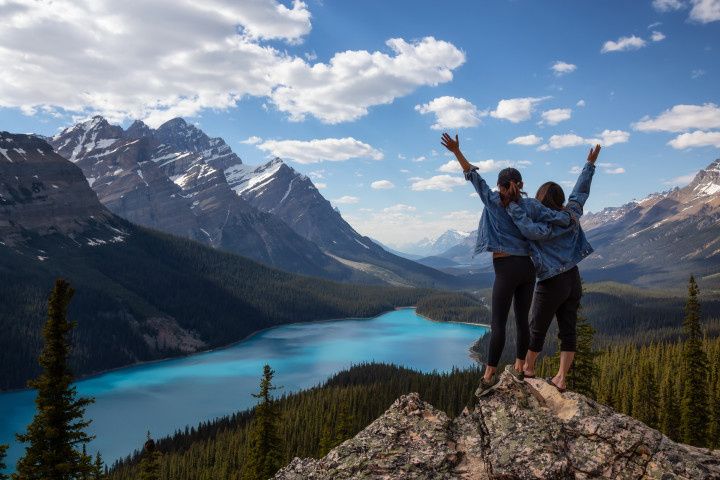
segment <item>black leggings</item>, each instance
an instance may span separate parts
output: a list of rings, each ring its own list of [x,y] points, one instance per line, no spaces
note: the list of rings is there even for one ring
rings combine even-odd
[[[501,357],[505,344],[507,320],[511,304],[514,297],[514,309],[517,333],[516,344],[516,358],[524,359],[528,348],[529,336],[528,315],[532,301],[535,282],[535,271],[534,266],[529,256],[507,256],[493,259],[493,263],[495,274],[492,296],[491,314],[492,316],[488,359],[487,366],[496,367]]]
[[[545,280],[538,282],[536,287],[530,329],[530,340],[529,349],[536,353],[542,351],[546,335],[553,318],[557,317],[561,351],[572,352],[576,351],[576,330],[577,314],[582,294],[582,285],[577,265],[570,270]]]

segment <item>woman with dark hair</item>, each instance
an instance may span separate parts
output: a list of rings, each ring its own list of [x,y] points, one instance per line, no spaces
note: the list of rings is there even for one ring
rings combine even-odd
[[[517,227],[530,242],[530,255],[535,266],[537,277],[530,326],[530,339],[523,372],[525,377],[535,377],[535,362],[543,347],[546,335],[553,318],[557,317],[561,352],[558,373],[547,381],[563,392],[566,387],[566,376],[573,362],[576,346],[576,321],[582,290],[581,281],[577,264],[593,251],[579,223],[579,219],[583,214],[583,208],[589,194],[596,161],[601,147],[597,144],[588,155],[586,164],[582,171],[566,206],[564,192],[556,182],[547,182],[538,189],[536,197],[543,205],[556,211],[569,211],[574,218],[570,226],[555,225],[532,219],[518,203],[510,203],[507,210]]]
[[[516,377],[522,379],[529,339],[528,317],[535,283],[535,270],[529,255],[529,243],[511,219],[506,209],[513,202],[531,219],[567,227],[572,220],[567,212],[555,210],[545,207],[537,200],[523,198],[523,182],[520,172],[512,167],[500,171],[497,182],[498,192],[493,191],[477,171],[478,167],[469,163],[460,150],[458,135],[453,140],[446,132],[442,137],[441,144],[454,153],[463,170],[466,179],[472,183],[485,207],[479,223],[477,242],[473,255],[483,252],[492,252],[495,275],[491,305],[491,327],[488,357],[480,388],[480,394],[487,392],[498,380],[495,374],[505,343],[505,330],[510,307],[513,302],[517,329],[516,356],[514,367],[509,369]]]

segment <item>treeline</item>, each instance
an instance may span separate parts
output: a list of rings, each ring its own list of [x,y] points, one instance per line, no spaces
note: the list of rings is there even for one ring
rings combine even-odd
[[[400,396],[409,392],[418,392],[423,399],[452,416],[457,415],[472,398],[479,378],[479,370],[454,370],[449,373],[424,373],[388,364],[363,364],[338,373],[321,386],[281,397],[276,401],[278,434],[284,440],[279,464],[287,464],[295,457],[320,457],[346,439],[352,437],[378,417]],[[162,452],[160,478],[164,480],[233,479],[243,478],[243,470],[248,454],[249,437],[255,409],[245,411],[191,428],[167,438],[156,441],[157,449]],[[137,479],[143,455],[140,451],[111,468],[108,478],[114,480],[133,480]]]
[[[468,293],[462,293],[444,292],[425,296],[419,299],[416,306],[417,313],[437,321],[452,321],[474,323],[489,324],[490,318],[490,313],[489,308],[474,296]]]
[[[683,339],[682,322],[686,297],[678,293],[664,290],[648,290],[611,282],[595,284],[585,284],[582,302],[583,314],[595,331],[593,345],[597,349],[603,349],[610,346],[629,343],[640,346],[655,343],[672,343]],[[703,315],[702,329],[705,335],[711,338],[720,336],[720,299],[715,295],[700,296],[699,300]],[[515,350],[507,347],[514,344],[516,336],[514,320],[510,320],[507,325],[506,336],[506,345],[500,362],[506,364],[513,363]],[[548,332],[543,352],[547,355],[554,355],[557,347],[557,322],[553,322]],[[485,361],[488,350],[489,334],[478,339],[470,349],[481,361]]]
[[[137,362],[178,355],[197,348],[216,348],[237,341],[258,330],[286,323],[348,317],[370,317],[398,306],[415,305],[420,298],[440,292],[434,289],[349,284],[292,274],[266,267],[250,260],[203,246],[193,242],[127,224],[130,234],[121,245],[64,248],[56,255],[52,253],[59,247],[49,244],[38,245],[50,257],[41,262],[7,248],[0,249],[0,277],[7,279],[0,291],[0,389],[23,388],[27,380],[40,373],[36,360],[42,345],[41,333],[48,290],[57,276],[66,278],[78,289],[68,314],[78,325],[72,335],[72,369],[80,376]],[[195,342],[196,346],[184,347],[178,342],[158,343],[157,320]]]

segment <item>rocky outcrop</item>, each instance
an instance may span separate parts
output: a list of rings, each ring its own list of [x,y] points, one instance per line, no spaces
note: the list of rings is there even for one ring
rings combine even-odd
[[[276,474],[275,479],[291,480],[310,479],[577,479],[593,478],[620,479],[720,479],[720,456],[707,451],[676,443],[640,422],[573,392],[560,393],[542,380],[530,379],[521,383],[505,372],[491,394],[476,399],[476,404],[453,420],[424,401],[415,392],[401,397],[380,417],[356,436],[337,447],[322,459],[295,459]]]

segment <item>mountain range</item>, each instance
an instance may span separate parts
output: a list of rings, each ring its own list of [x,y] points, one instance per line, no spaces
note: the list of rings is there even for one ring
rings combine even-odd
[[[472,278],[451,275],[388,252],[369,238],[356,232],[321,194],[309,178],[301,174],[278,158],[257,166],[246,165],[221,138],[211,138],[199,129],[180,118],[172,119],[154,130],[137,120],[125,130],[98,116],[65,129],[48,140],[57,152],[79,166],[101,202],[112,212],[134,223],[190,239],[292,272],[351,282],[401,285],[458,287],[469,284]]]
[[[582,217],[581,223],[595,252],[581,263],[583,278],[592,281],[611,280],[643,286],[672,287],[685,282],[691,273],[707,285],[720,285],[720,159],[717,159],[696,174],[693,180],[686,186],[652,194],[642,199],[617,207],[610,207],[596,213],[588,213]],[[471,258],[477,232],[474,231],[448,249],[431,257],[421,258],[417,262],[429,264],[450,274],[491,269],[488,255]]]

